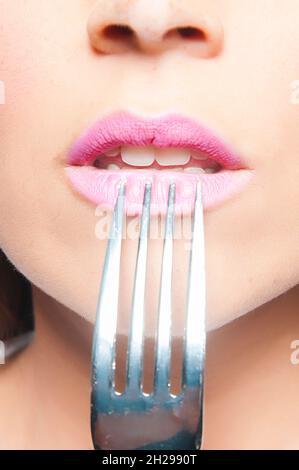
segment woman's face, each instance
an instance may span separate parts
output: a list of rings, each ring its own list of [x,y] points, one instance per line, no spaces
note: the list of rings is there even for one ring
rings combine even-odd
[[[68,152],[83,130],[98,119],[113,112],[126,111],[149,118],[173,112],[192,118],[210,128],[231,146],[254,175],[249,184],[228,200],[205,211],[207,291],[207,320],[209,328],[214,328],[232,320],[280,294],[299,282],[299,106],[295,88],[299,75],[299,0],[50,0],[0,0],[0,78],[5,89],[5,102],[0,105],[0,246],[13,262],[33,283],[71,309],[93,321],[106,241],[97,236],[101,209],[74,190],[66,174]],[[105,35],[102,28],[120,23],[129,25],[140,41],[134,44],[125,33]],[[176,305],[182,303],[183,291],[180,287],[186,278],[186,270],[178,262],[174,277]],[[124,255],[124,283],[131,283],[133,245],[127,240]],[[192,26],[202,33],[194,37],[162,35],[174,27]],[[155,248],[151,258],[153,284],[160,264],[160,250]],[[177,240],[176,252],[186,253],[184,240]],[[123,299],[124,310],[129,309],[129,295]]]

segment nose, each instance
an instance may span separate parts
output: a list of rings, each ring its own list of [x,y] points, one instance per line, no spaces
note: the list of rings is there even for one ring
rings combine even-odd
[[[223,43],[223,30],[221,20],[213,8],[213,2],[208,0],[98,0],[90,15],[87,28],[90,42],[94,50],[106,54],[114,54],[130,52],[138,52],[156,54],[170,49],[179,48],[205,58],[213,57],[221,51]]]

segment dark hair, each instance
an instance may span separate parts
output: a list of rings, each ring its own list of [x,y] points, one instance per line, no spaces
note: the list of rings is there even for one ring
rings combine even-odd
[[[27,345],[31,341],[34,328],[34,320],[31,287],[30,283],[15,267],[8,259],[1,249],[0,252],[0,340],[4,342],[6,349],[6,357],[10,356]]]

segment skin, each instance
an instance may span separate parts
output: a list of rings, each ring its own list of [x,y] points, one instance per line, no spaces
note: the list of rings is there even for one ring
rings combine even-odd
[[[207,326],[210,331],[207,356],[205,448],[299,448],[295,433],[297,370],[290,362],[290,342],[298,338],[299,222],[298,152],[299,148],[299,107],[292,98],[292,83],[298,79],[299,33],[299,1],[242,0],[184,1],[158,0],[97,1],[93,0],[19,0],[15,2],[0,0],[0,78],[6,87],[6,103],[0,106],[1,145],[0,150],[0,246],[15,265],[35,285],[37,340],[31,348],[1,371],[0,411],[4,418],[0,425],[2,448],[91,448],[89,432],[89,389],[91,333],[106,243],[95,236],[100,218],[94,207],[71,190],[64,173],[66,155],[70,146],[86,126],[104,114],[123,109],[146,115],[175,111],[194,117],[214,129],[241,155],[246,166],[255,171],[254,181],[239,194],[221,206],[205,213],[207,297]],[[121,280],[123,284],[120,331],[125,331],[136,241],[126,240]],[[186,277],[186,251],[182,240],[177,240],[175,277],[176,335],[179,331],[185,290],[180,288]],[[102,25],[125,22],[136,32],[139,42],[136,46],[123,40],[105,39],[101,33]],[[162,37],[171,27],[192,24],[204,33],[203,38],[190,44],[179,36],[169,41]],[[148,299],[150,311],[154,310],[159,274],[161,242],[152,240],[151,279],[154,294]],[[26,376],[26,409],[19,407],[22,381]],[[65,363],[76,364],[65,377]],[[148,321],[148,334],[153,334],[153,318]],[[52,364],[45,372],[44,360]],[[284,416],[280,415],[283,395]]]

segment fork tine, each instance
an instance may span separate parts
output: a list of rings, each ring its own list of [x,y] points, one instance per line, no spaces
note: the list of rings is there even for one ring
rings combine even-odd
[[[96,315],[96,321],[94,330],[93,347],[92,355],[93,371],[93,389],[96,390],[94,396],[100,398],[99,390],[104,396],[108,396],[113,386],[114,389],[115,351],[115,339],[117,324],[120,268],[121,246],[123,223],[125,191],[125,183],[121,182],[118,195],[113,214],[104,264],[100,291]]]
[[[192,243],[189,266],[189,275],[187,305],[184,345],[183,378],[183,387],[203,387],[203,374],[205,354],[205,257],[204,234],[204,218],[202,200],[201,182],[198,182],[197,186],[195,204],[193,223],[193,232]]]
[[[171,303],[172,281],[173,236],[174,222],[175,188],[175,183],[171,183],[169,187],[167,212],[165,224],[165,234],[163,250],[159,305],[158,320],[157,342],[155,364],[154,387],[154,391],[159,394],[164,394],[169,392],[169,379],[171,354],[170,350],[171,344],[171,321],[172,307]]]
[[[136,264],[131,316],[131,322],[129,336],[127,360],[127,389],[131,391],[134,390],[138,393],[141,386],[142,369],[144,330],[145,297],[146,275],[146,269],[150,220],[151,184],[146,184],[144,192],[143,208],[142,212]]]
[[[203,213],[201,187],[199,182],[196,191],[195,206],[192,226],[193,230],[192,248],[190,253],[187,309],[184,336],[183,389],[177,397],[170,394],[171,335],[172,319],[172,270],[176,186],[173,182],[169,187],[162,261],[154,378],[154,391],[150,394],[143,393],[141,385],[141,375],[143,367],[144,318],[147,250],[150,219],[150,207],[151,185],[145,187],[138,246],[133,294],[132,311],[127,359],[126,392],[121,394],[115,391],[114,375],[115,367],[115,338],[117,322],[121,245],[125,187],[121,186],[115,207],[103,271],[101,289],[98,303],[93,346],[93,378],[91,416],[92,437],[95,449],[182,450],[197,450],[201,448],[203,424],[203,381],[205,346],[205,282]],[[173,433],[169,434],[169,429],[173,429]],[[173,428],[174,419],[177,425]]]

